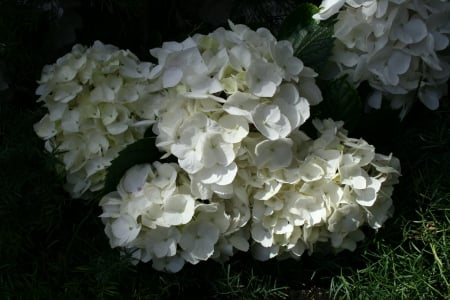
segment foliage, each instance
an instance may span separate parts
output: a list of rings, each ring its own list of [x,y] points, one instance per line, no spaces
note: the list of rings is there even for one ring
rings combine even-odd
[[[334,42],[333,33],[333,20],[317,24],[311,17],[320,10],[318,7],[309,3],[305,3],[298,6],[284,21],[280,30],[279,37],[281,39],[287,39],[293,44],[294,54],[304,62],[308,66],[319,72],[323,65],[328,59],[331,54]]]
[[[128,169],[135,165],[145,163],[150,163],[160,158],[158,156],[159,152],[155,145],[155,139],[151,137],[147,137],[142,139],[141,139],[130,145],[120,152],[118,157],[112,161],[107,173],[105,180],[105,185],[101,193],[103,195],[115,190],[120,180]]]
[[[323,81],[321,85],[321,89],[323,93],[324,100],[317,106],[318,117],[330,117],[335,120],[341,120],[345,122],[345,128],[350,131],[353,131],[357,126],[362,113],[362,106],[361,99],[356,89],[348,83],[345,76],[331,81]]]

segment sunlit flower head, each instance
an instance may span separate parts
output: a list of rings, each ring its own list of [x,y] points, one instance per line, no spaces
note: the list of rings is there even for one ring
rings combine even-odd
[[[400,168],[397,158],[376,154],[373,146],[361,139],[348,138],[346,131],[342,128],[342,122],[335,122],[329,119],[321,121],[317,120],[313,122],[319,133],[318,139],[304,145],[308,152],[304,160],[295,160],[284,166],[284,173],[274,172],[270,165],[258,166],[263,170],[253,169],[254,175],[261,179],[260,184],[253,184],[251,236],[253,243],[253,253],[257,259],[266,260],[276,256],[283,257],[284,253],[297,259],[306,250],[312,253],[317,242],[328,243],[337,252],[346,249],[353,251],[364,236],[360,228],[366,224],[375,229],[379,228],[386,219],[392,215],[392,185],[397,183]],[[284,174],[297,174],[297,180],[288,182],[284,180]]]
[[[318,75],[294,56],[292,45],[287,41],[279,41],[265,28],[253,30],[244,25],[230,23],[230,30],[220,28],[207,35],[197,34],[181,42],[166,42],[160,47],[149,51],[158,61],[152,72],[154,82],[151,86],[161,89],[160,108],[158,112],[158,121],[153,125],[153,130],[157,137],[156,144],[167,156],[172,155],[176,157],[181,168],[190,175],[194,195],[202,199],[208,199],[214,194],[225,196],[232,193],[232,183],[238,173],[237,161],[247,151],[243,144],[249,134],[254,132],[273,143],[274,147],[296,130],[308,119],[310,114],[309,106],[320,102],[323,97],[313,78]],[[287,155],[282,163],[273,165],[272,168],[280,168],[290,162],[290,146],[282,147]],[[258,165],[265,164],[259,158]],[[262,154],[264,146],[258,148]]]

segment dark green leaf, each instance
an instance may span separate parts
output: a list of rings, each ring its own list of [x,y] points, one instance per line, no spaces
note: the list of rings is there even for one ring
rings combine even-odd
[[[330,56],[334,44],[333,31],[334,20],[316,23],[312,16],[319,11],[318,7],[312,4],[305,3],[302,4],[286,18],[280,30],[279,39],[287,39],[292,43],[294,51],[294,55],[301,59],[305,65],[318,71]]]
[[[330,57],[333,46],[333,28],[330,26],[313,26],[311,30],[302,38],[301,42],[294,52],[296,56],[302,60],[305,65],[311,67],[317,71],[328,59]]]
[[[322,82],[321,87],[324,100],[316,108],[320,113],[320,118],[331,118],[337,121],[341,120],[345,122],[345,128],[351,131],[356,128],[357,125],[362,112],[362,105],[361,100],[357,91],[347,80],[345,76],[340,78],[339,78],[332,81]]]
[[[286,17],[281,26],[279,33],[279,39],[289,39],[294,34],[307,27],[315,24],[315,20],[311,17],[320,10],[318,7],[312,4],[308,3],[303,3],[298,6],[295,10]]]
[[[145,130],[144,134],[144,138],[150,138],[154,137],[154,132],[153,134],[152,126],[150,126]]]
[[[155,137],[146,137],[135,142],[129,145],[119,153],[119,156],[112,161],[111,166],[107,170],[104,189],[101,191],[101,195],[104,195],[115,190],[121,178],[128,169],[137,164],[146,163],[151,163],[154,161],[159,159],[160,153],[155,145]]]

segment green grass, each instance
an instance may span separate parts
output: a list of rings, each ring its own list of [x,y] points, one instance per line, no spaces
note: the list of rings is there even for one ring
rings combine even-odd
[[[367,264],[366,267],[353,271],[350,275],[342,275],[334,277],[331,284],[331,293],[335,298],[350,299],[439,299],[450,299],[450,178],[448,174],[450,167],[450,120],[447,102],[440,111],[421,114],[421,123],[410,120],[417,117],[413,115],[407,121],[409,127],[398,141],[397,150],[401,158],[403,169],[403,177],[395,192],[395,199],[396,212],[393,219],[386,223],[384,228],[372,239],[367,241],[361,254]]]
[[[373,299],[449,299],[449,285],[448,278],[450,278],[449,261],[448,253],[450,253],[449,236],[450,228],[449,223],[448,204],[446,208],[431,207],[427,212],[419,215],[420,219],[409,221],[404,220],[405,227],[403,239],[396,245],[387,243],[383,240],[377,241],[377,249],[368,251],[363,254],[369,263],[367,267],[355,271],[351,276],[336,276],[332,282],[332,293],[336,298],[351,299],[365,299],[369,297]],[[440,212],[446,212],[445,218],[440,220],[435,216]]]

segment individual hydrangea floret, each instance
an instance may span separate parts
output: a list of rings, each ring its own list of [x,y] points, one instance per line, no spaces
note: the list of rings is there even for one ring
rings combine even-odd
[[[129,144],[143,137],[145,129],[152,124],[155,118],[155,103],[150,98],[146,88],[152,67],[150,63],[140,62],[136,56],[127,50],[120,50],[113,46],[96,41],[93,46],[88,48],[80,45],[75,45],[71,52],[58,59],[55,64],[45,66],[36,93],[40,96],[38,101],[43,102],[48,112],[34,127],[38,136],[45,140],[45,146],[48,151],[56,153],[57,158],[62,161],[67,177],[67,189],[73,197],[83,197],[88,192],[97,191],[102,188],[107,168],[120,151]]]
[[[334,28],[334,34],[336,41],[332,59],[339,68],[339,74],[348,74],[351,81],[357,86],[364,81],[368,82],[374,91],[368,98],[368,106],[375,108],[381,108],[383,98],[388,100],[392,108],[401,110],[400,115],[403,119],[417,97],[428,109],[434,110],[438,108],[440,99],[447,94],[447,84],[450,74],[450,60],[443,51],[449,46],[450,23],[448,22],[450,15],[450,3],[446,1],[425,0],[411,1],[388,0],[384,1],[368,0],[360,1],[346,0],[322,1],[321,11],[313,17],[318,21],[326,19],[337,13],[337,21]]]

